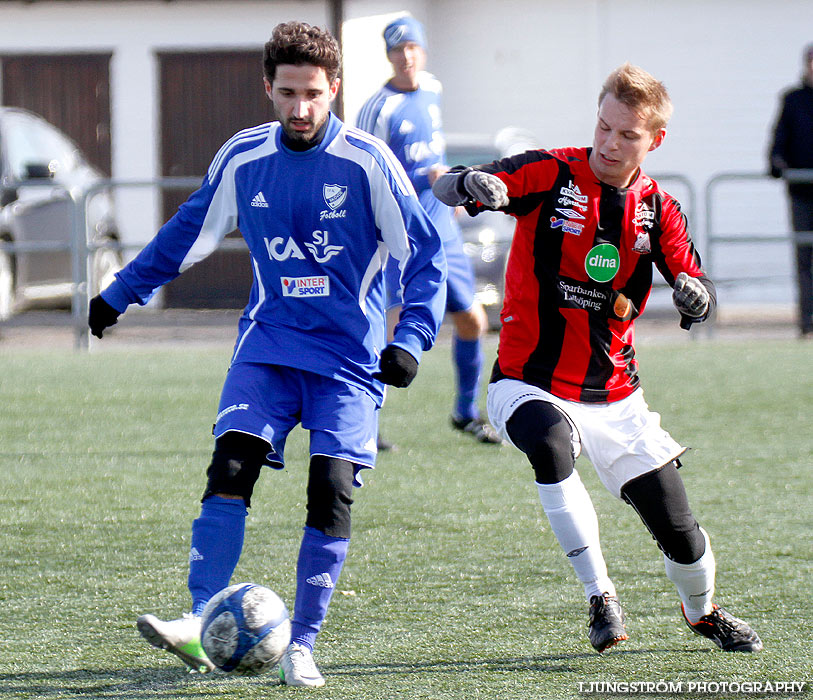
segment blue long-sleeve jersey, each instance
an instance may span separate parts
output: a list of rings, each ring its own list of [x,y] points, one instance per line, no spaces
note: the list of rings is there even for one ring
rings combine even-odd
[[[411,91],[401,91],[387,83],[368,99],[359,112],[355,123],[359,128],[379,138],[389,145],[403,166],[418,194],[421,203],[430,215],[443,240],[451,240],[459,235],[459,229],[454,222],[451,210],[432,195],[428,174],[432,167],[445,164],[446,141],[443,134],[440,101],[442,90],[440,82],[431,74],[424,72],[419,75],[418,89]]]
[[[157,289],[214,251],[225,235],[238,227],[248,246],[254,275],[249,301],[241,317],[232,361],[276,364],[307,370],[354,384],[369,392],[380,404],[384,385],[373,379],[386,338],[382,267],[388,253],[404,263],[405,302],[393,341],[419,359],[433,344],[444,313],[446,265],[440,239],[403,169],[386,144],[364,132],[347,126],[331,114],[322,143],[302,153],[284,147],[278,121],[241,131],[224,144],[214,158],[201,186],[102,294],[106,301],[122,313],[130,303],[146,304]]]

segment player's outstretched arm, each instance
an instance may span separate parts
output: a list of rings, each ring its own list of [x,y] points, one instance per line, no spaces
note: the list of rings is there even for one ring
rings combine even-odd
[[[90,300],[88,312],[88,324],[93,335],[101,339],[103,335],[104,330],[116,324],[121,313],[105,301],[100,294]]]
[[[506,184],[495,175],[474,169],[451,171],[439,177],[432,186],[432,190],[435,197],[448,206],[458,206],[468,204],[473,200],[481,203],[488,209],[498,209],[508,205],[509,201]]]

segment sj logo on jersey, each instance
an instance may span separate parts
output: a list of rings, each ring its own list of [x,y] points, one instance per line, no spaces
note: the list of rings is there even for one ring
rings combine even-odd
[[[329,278],[326,276],[315,276],[311,277],[300,277],[296,278],[286,277],[281,278],[283,297],[295,297],[299,298],[320,296],[319,297],[329,296]]]

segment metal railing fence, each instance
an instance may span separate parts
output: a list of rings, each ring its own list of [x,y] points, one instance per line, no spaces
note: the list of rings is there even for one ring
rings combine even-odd
[[[750,231],[746,231],[730,234],[719,232],[715,216],[720,205],[719,188],[728,183],[761,182],[774,180],[768,174],[749,171],[731,171],[716,174],[709,179],[705,186],[705,230],[707,246],[705,252],[706,266],[712,279],[716,279],[714,273],[720,247],[727,244],[767,243],[790,241],[795,244],[802,243],[813,243],[813,231],[777,231],[769,234]],[[802,184],[813,184],[813,169],[788,169],[783,174],[783,180],[789,183]],[[719,280],[724,283],[736,282],[736,280]]]
[[[15,253],[30,252],[71,251],[72,291],[71,310],[76,350],[87,350],[90,346],[90,336],[87,324],[87,308],[93,283],[92,257],[95,251],[110,244],[99,244],[90,241],[87,230],[87,210],[90,199],[99,192],[127,188],[158,188],[162,190],[185,190],[198,188],[202,179],[198,177],[161,177],[148,179],[102,179],[81,192],[67,192],[73,201],[71,222],[72,232],[70,241],[8,242],[0,241],[0,249]],[[813,232],[801,232],[783,231],[772,234],[745,232],[734,234],[725,234],[717,231],[714,217],[719,203],[718,189],[723,184],[770,180],[765,173],[731,171],[716,174],[709,179],[704,187],[705,223],[705,259],[710,275],[714,280],[714,270],[720,246],[759,242],[786,241],[813,243]],[[680,174],[667,172],[651,176],[661,184],[669,183],[676,184],[685,190],[686,196],[681,198],[687,218],[696,222],[699,216],[696,189],[689,178]],[[786,171],[784,177],[788,182],[813,183],[813,169]],[[246,245],[242,238],[227,238],[222,241],[218,250],[247,250]],[[142,243],[129,245],[120,243],[115,247],[120,250],[137,250],[143,247]],[[30,185],[54,188],[54,183],[24,183]]]

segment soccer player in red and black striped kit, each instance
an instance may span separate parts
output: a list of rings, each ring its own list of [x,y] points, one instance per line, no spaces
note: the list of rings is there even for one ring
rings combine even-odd
[[[677,589],[685,622],[696,632],[728,651],[761,651],[762,643],[751,627],[714,603],[715,563],[708,536],[693,517],[678,469],[683,449],[660,425],[660,415],[649,410],[640,388],[634,346],[634,321],[643,311],[651,290],[653,264],[673,290],[673,300],[685,329],[708,318],[716,306],[715,288],[703,270],[678,202],[640,169],[645,156],[662,144],[673,106],[664,85],[640,68],[626,63],[610,75],[601,90],[593,147],[534,150],[472,168],[455,168],[437,180],[432,190],[444,204],[465,206],[471,215],[488,208],[515,216],[517,223],[506,272],[506,288],[498,355],[488,392],[488,416],[500,435],[526,454],[534,470],[539,497],[553,531],[584,587],[589,606],[589,639],[599,653],[627,638],[621,607],[601,551],[597,518],[591,500],[573,465],[583,451],[610,492],[634,507],[664,554],[666,573]]]

